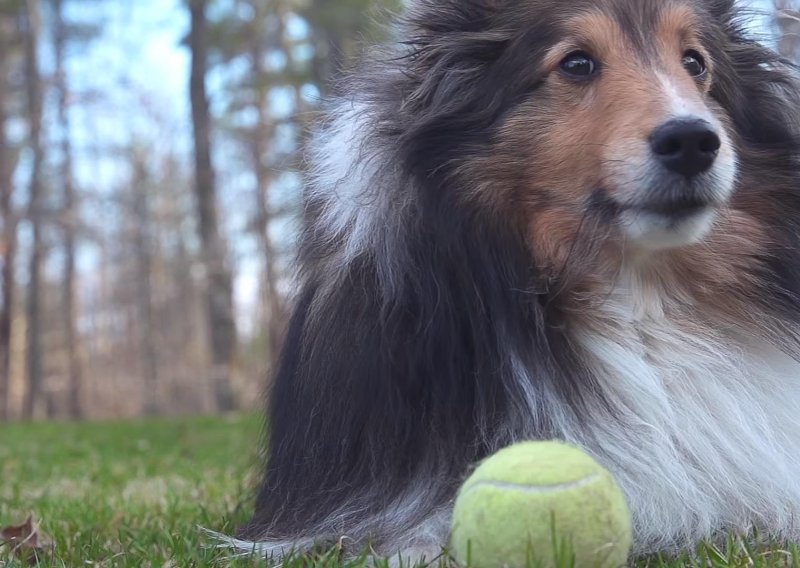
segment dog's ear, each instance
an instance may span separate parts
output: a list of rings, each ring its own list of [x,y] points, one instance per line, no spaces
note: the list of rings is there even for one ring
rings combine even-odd
[[[409,8],[417,8],[434,11],[441,8],[455,9],[462,8],[468,10],[482,9],[489,10],[497,10],[509,0],[403,0],[402,4]]]
[[[480,32],[489,28],[493,17],[497,14],[506,0],[406,0],[407,10],[407,22],[412,29],[418,33],[429,34],[437,34]]]
[[[732,17],[733,14],[739,11],[739,7],[737,4],[736,0],[707,0],[706,8],[712,16],[718,19],[718,21],[724,21]]]
[[[800,75],[796,66],[782,58],[778,53],[756,41],[751,26],[753,13],[740,7],[734,0],[708,0],[706,6],[713,24],[708,31],[710,35],[704,43],[713,47],[712,56],[716,64],[712,95],[726,110],[732,119],[737,132],[743,143],[757,149],[779,149],[791,153],[797,149],[800,130],[800,107],[797,103],[800,92]]]
[[[800,149],[800,106],[796,103],[800,97],[800,70],[770,49],[742,36],[734,36],[720,62],[722,66],[717,73],[712,94],[726,109],[733,120],[737,131],[745,143],[756,148],[782,149],[791,154]]]
[[[519,0],[406,0],[408,9],[402,22],[401,42],[408,46],[406,76],[415,78],[414,89],[404,99],[410,109],[449,107],[466,102],[476,83],[485,78],[486,67],[498,59],[506,48],[514,33],[509,26],[500,26],[497,21],[501,13],[501,6]]]
[[[410,46],[412,53],[420,57],[418,60],[423,70],[434,61],[440,61],[443,55],[453,59],[449,64],[467,65],[472,67],[475,62],[485,62],[495,59],[509,39],[507,27],[497,26],[497,21],[502,12],[501,5],[505,5],[508,0],[406,0],[408,7],[404,17],[400,22],[403,29],[402,41]]]

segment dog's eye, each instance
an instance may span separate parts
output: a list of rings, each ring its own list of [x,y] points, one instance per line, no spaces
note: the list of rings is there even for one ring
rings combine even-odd
[[[704,58],[701,54],[694,50],[689,50],[684,55],[682,61],[683,66],[692,77],[700,77],[704,75],[708,69]]]
[[[560,64],[560,68],[562,72],[572,77],[581,78],[586,78],[591,76],[596,73],[598,66],[592,57],[583,52],[574,52],[562,60]]]

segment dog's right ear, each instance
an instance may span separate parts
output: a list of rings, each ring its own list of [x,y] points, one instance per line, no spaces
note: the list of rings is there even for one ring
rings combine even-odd
[[[407,25],[419,33],[441,34],[456,33],[472,33],[484,31],[490,27],[492,20],[507,0],[406,0]]]
[[[427,10],[435,10],[445,8],[463,8],[467,10],[498,10],[502,5],[507,3],[510,0],[403,0],[402,3],[406,8],[423,8]]]

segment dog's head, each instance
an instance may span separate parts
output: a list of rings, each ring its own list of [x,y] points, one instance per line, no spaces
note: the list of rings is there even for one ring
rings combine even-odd
[[[514,154],[524,155],[527,183],[519,189],[518,199],[537,199],[538,230],[549,231],[547,218],[576,225],[587,207],[602,205],[610,212],[625,238],[642,247],[659,248],[693,243],[707,234],[717,209],[726,203],[733,191],[736,172],[736,154],[728,130],[729,116],[710,95],[716,69],[712,41],[704,15],[690,4],[675,2],[617,2],[596,3],[564,14],[558,23],[558,41],[544,48],[538,67],[542,78],[535,94],[510,112],[498,132],[495,158],[502,160]]]
[[[429,173],[446,171],[450,180],[456,179],[466,198],[493,210],[500,218],[521,224],[539,254],[555,264],[582,228],[591,224],[596,238],[643,250],[668,249],[696,243],[709,234],[720,211],[727,207],[735,191],[740,168],[737,149],[743,138],[753,144],[774,143],[789,136],[776,111],[786,105],[773,88],[777,75],[769,75],[770,53],[745,39],[735,25],[733,3],[726,0],[516,0],[463,0],[459,3],[417,1],[412,66],[418,73],[414,90],[406,95],[404,106],[411,110],[411,160]],[[757,93],[762,100],[746,100]]]

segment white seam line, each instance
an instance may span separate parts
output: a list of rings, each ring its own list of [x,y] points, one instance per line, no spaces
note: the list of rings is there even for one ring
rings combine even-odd
[[[498,489],[518,491],[529,494],[548,494],[560,491],[576,489],[586,486],[597,480],[601,477],[601,473],[595,473],[583,478],[572,482],[557,484],[540,486],[519,484],[515,483],[493,480],[484,480],[478,481],[466,488],[465,494],[470,492],[475,489],[482,487],[488,487]]]

